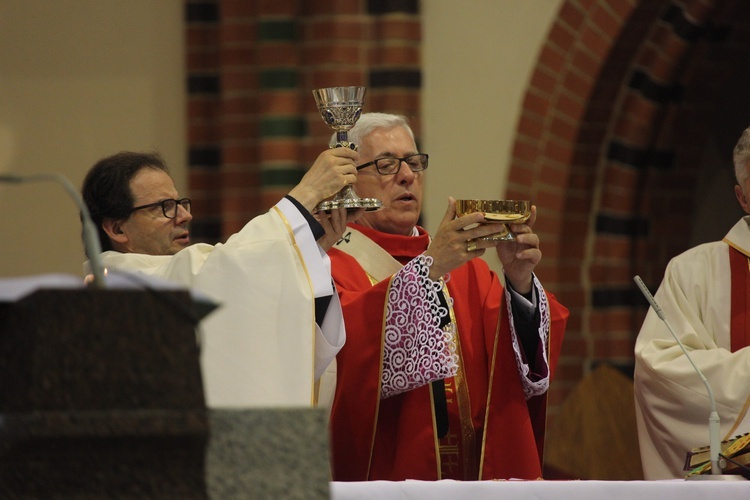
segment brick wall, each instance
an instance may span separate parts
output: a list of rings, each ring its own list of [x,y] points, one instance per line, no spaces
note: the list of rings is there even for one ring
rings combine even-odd
[[[738,64],[747,56],[746,28],[737,24],[747,17],[747,5],[737,1],[704,0],[684,1],[566,0],[550,30],[530,80],[517,129],[508,186],[508,198],[529,193],[542,213],[535,227],[542,238],[544,258],[537,271],[546,286],[572,311],[559,370],[550,394],[552,420],[573,388],[590,369],[604,362],[632,371],[634,342],[647,308],[631,278],[639,273],[655,291],[668,259],[689,247],[692,202],[708,116],[723,81],[731,78],[727,63]]]
[[[421,27],[417,0],[346,0],[301,2],[296,0],[186,0],[187,62],[189,97],[189,186],[194,205],[193,233],[198,241],[216,242],[224,239],[274,204],[296,184],[321,151],[326,148],[331,131],[322,120],[315,106],[311,91],[316,88],[336,86],[367,86],[364,110],[400,113],[411,117],[416,135],[420,132],[419,112]]]

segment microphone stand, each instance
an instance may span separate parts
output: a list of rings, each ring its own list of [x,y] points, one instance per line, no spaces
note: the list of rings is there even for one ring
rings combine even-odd
[[[0,182],[17,183],[43,181],[52,181],[61,184],[72,198],[76,205],[80,211],[83,230],[82,235],[85,251],[91,265],[93,277],[92,286],[98,288],[106,288],[105,274],[103,265],[101,261],[101,244],[99,240],[97,229],[91,218],[88,208],[75,188],[69,180],[63,175],[56,173],[50,173],[48,174],[39,174],[26,176],[8,175],[0,175]]]

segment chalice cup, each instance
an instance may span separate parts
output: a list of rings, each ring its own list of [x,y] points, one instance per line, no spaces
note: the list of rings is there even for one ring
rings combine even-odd
[[[336,144],[332,147],[347,147],[357,151],[357,145],[348,141],[348,131],[354,126],[361,115],[366,88],[352,86],[348,87],[333,87],[313,90],[313,95],[322,118],[336,133]],[[364,208],[368,211],[379,210],[382,206],[382,202],[374,198],[360,198],[354,191],[351,185],[347,185],[333,197],[318,204],[317,210],[329,212],[339,208],[345,208],[351,211]]]
[[[482,212],[484,215],[484,220],[480,224],[495,224],[500,228],[498,232],[486,236],[478,239],[489,241],[511,241],[516,239],[510,228],[510,224],[524,223],[528,220],[531,214],[532,201],[524,200],[480,200],[464,199],[456,201],[456,212],[459,217],[465,215],[476,212]]]

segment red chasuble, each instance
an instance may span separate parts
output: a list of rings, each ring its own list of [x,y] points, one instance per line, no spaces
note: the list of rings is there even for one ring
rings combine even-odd
[[[748,257],[735,248],[731,246],[729,248],[731,276],[731,352],[736,352],[750,344],[750,266]]]
[[[329,253],[332,260],[332,272],[341,299],[347,332],[346,344],[337,356],[337,386],[331,416],[332,461],[333,479],[339,481],[385,480],[435,480],[450,477],[467,480],[510,478],[540,478],[546,408],[546,394],[526,401],[513,349],[503,287],[497,277],[482,259],[475,259],[451,272],[447,286],[453,305],[459,339],[461,374],[446,380],[446,392],[449,405],[450,433],[448,437],[439,440],[436,430],[431,387],[427,385],[384,399],[380,398],[386,300],[391,278],[374,283],[354,258],[334,247]],[[410,237],[387,234],[353,225],[403,264],[424,252],[429,244],[429,236],[419,227],[420,236]],[[554,372],[569,311],[548,294],[551,322],[548,347],[550,370]],[[473,441],[456,446],[459,462],[473,465],[450,471],[446,469],[446,438],[472,434],[461,428],[462,424],[473,428]],[[468,389],[468,397],[453,398],[453,389],[460,386]]]

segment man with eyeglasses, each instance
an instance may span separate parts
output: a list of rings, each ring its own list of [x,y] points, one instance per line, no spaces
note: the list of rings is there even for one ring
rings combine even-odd
[[[531,228],[536,218],[536,207],[527,223],[511,226],[518,240],[498,243],[479,239],[498,230],[489,225],[478,225],[484,214],[476,213],[456,218],[455,200],[449,199],[447,212],[433,238],[417,225],[423,201],[423,184],[430,157],[417,149],[413,133],[404,116],[367,112],[348,133],[349,140],[359,145],[360,163],[355,190],[358,196],[382,200],[382,210],[369,212],[347,227],[343,237],[329,252],[347,326],[347,342],[336,358],[337,384],[331,417],[333,478],[340,481],[541,478],[546,396],[551,372],[558,356],[568,311],[543,289],[533,272],[541,257],[538,237]],[[504,268],[506,288],[479,256],[494,245]]]
[[[177,282],[215,298],[221,306],[202,322],[201,363],[206,401],[209,407],[294,406],[317,404],[317,381],[343,344],[345,335],[340,305],[331,280],[329,259],[325,251],[342,235],[348,217],[357,217],[359,213],[347,214],[345,208],[328,214],[313,214],[318,203],[356,180],[356,152],[345,147],[323,151],[297,185],[267,213],[255,218],[221,244],[190,244],[189,224],[192,219],[190,199],[179,196],[164,161],[157,153],[122,152],[102,159],[91,168],[83,182],[82,195],[98,228],[103,250],[102,261],[107,269],[133,272]]]

